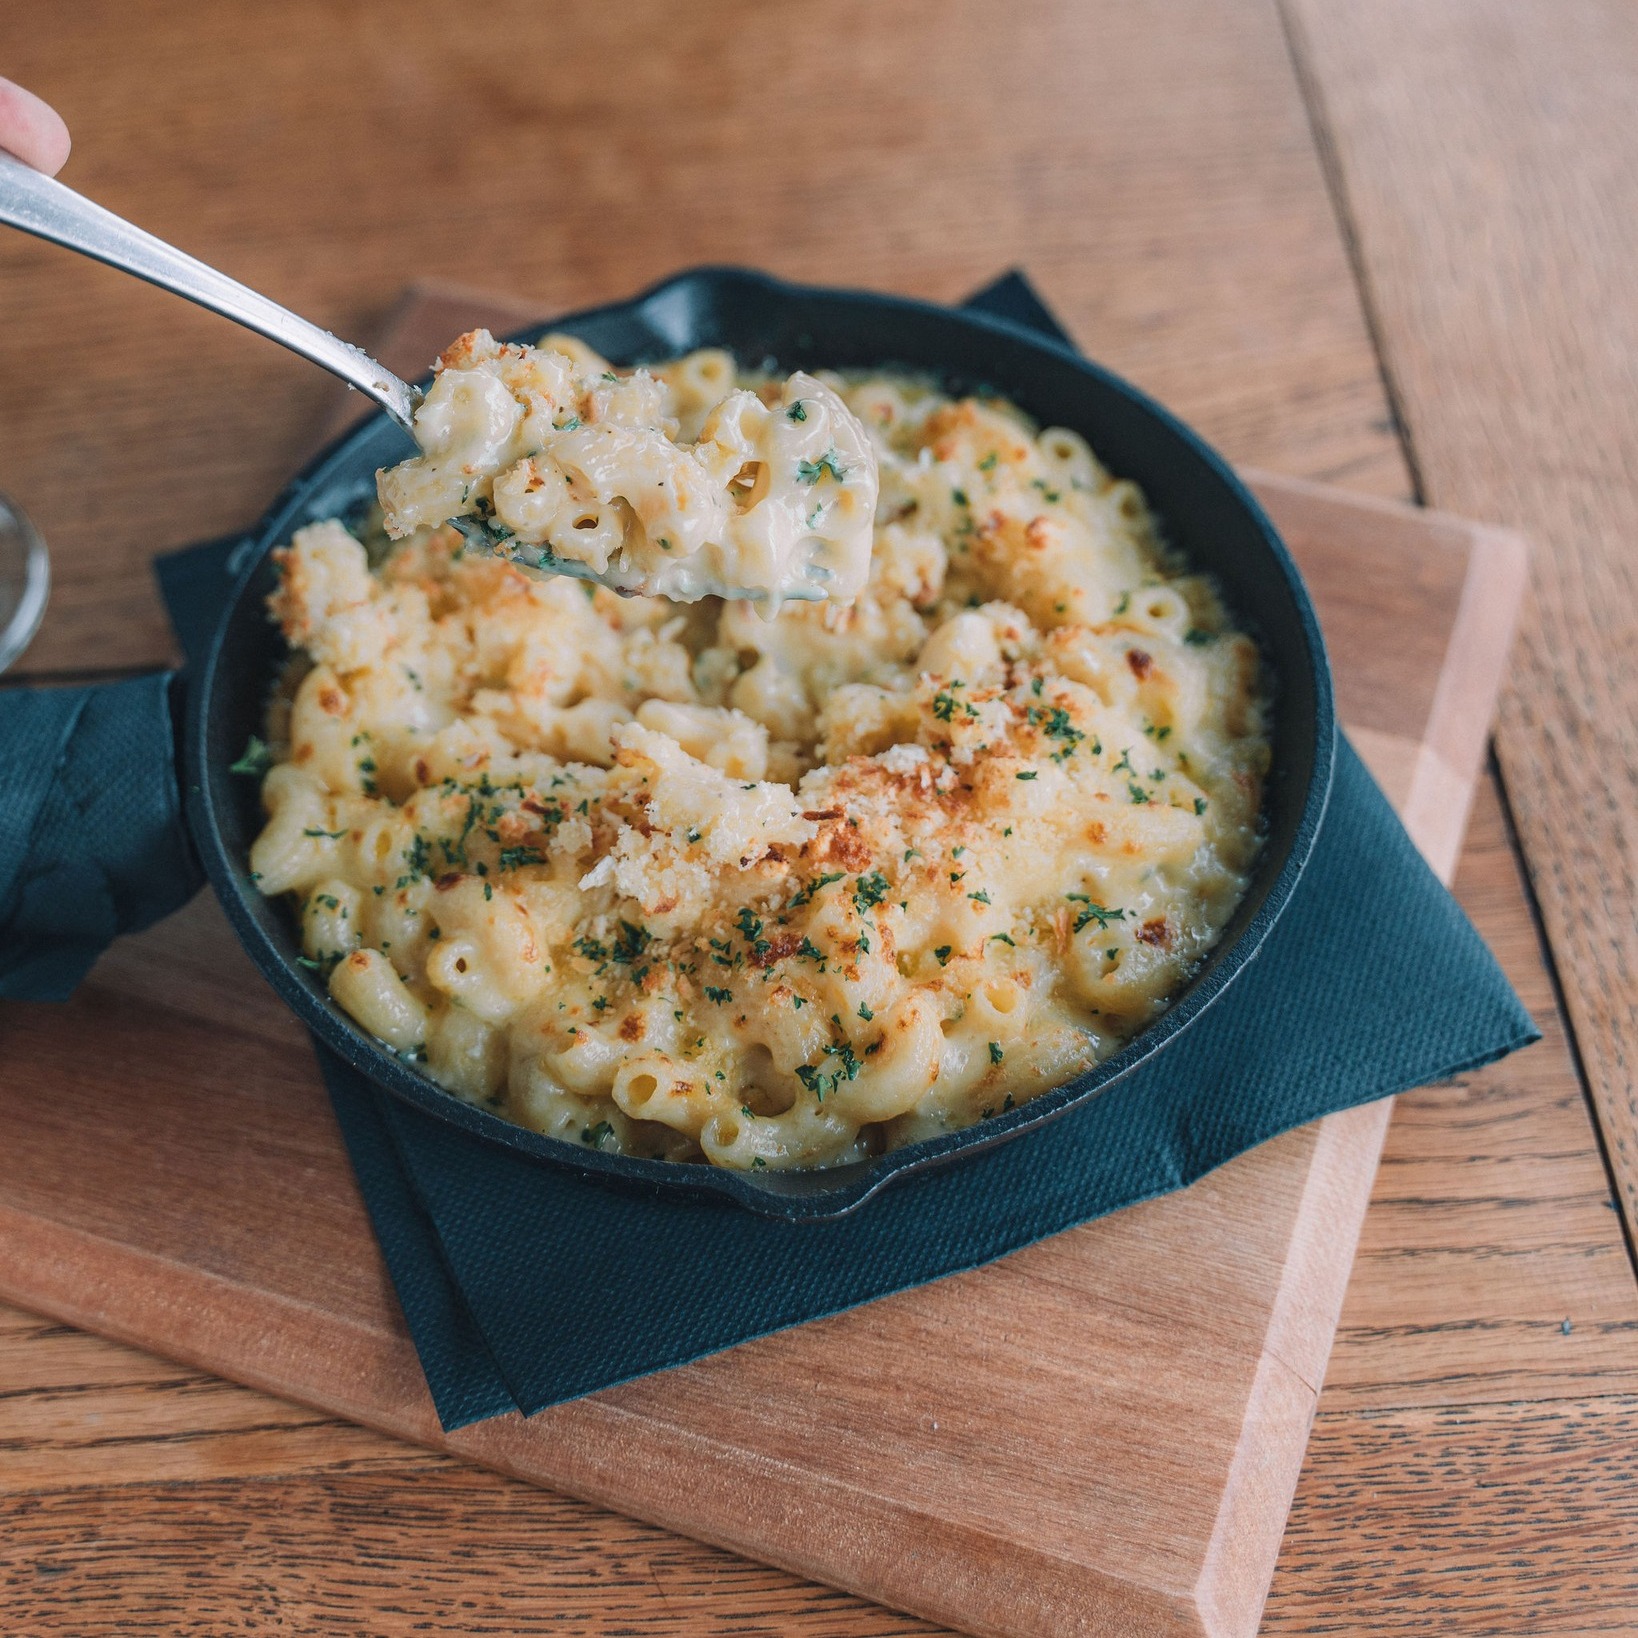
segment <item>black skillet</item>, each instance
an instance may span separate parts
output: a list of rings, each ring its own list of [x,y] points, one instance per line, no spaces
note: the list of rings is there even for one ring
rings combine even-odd
[[[897,366],[935,376],[951,391],[982,387],[1002,393],[1046,425],[1066,425],[1085,436],[1111,471],[1141,484],[1172,543],[1217,580],[1237,623],[1257,638],[1274,677],[1273,766],[1265,801],[1266,833],[1251,885],[1220,942],[1167,1009],[1110,1060],[1014,1110],[966,1129],[831,1170],[745,1173],[609,1154],[530,1132],[457,1098],[377,1043],[332,1002],[312,972],[298,964],[299,940],[288,905],[263,899],[249,879],[246,855],[263,822],[254,783],[229,771],[261,719],[285,646],[263,610],[275,578],[269,552],[308,521],[346,513],[372,492],[375,471],[413,452],[406,434],[377,414],[319,455],[276,501],[254,535],[189,697],[182,752],[186,809],[192,839],[212,883],[248,953],[304,1023],[349,1064],[394,1096],[489,1141],[621,1188],[720,1195],[761,1214],[800,1222],[849,1212],[894,1178],[978,1152],[1075,1109],[1163,1049],[1217,999],[1258,950],[1288,902],[1306,864],[1325,807],[1332,773],[1334,718],[1329,668],[1314,611],[1291,557],[1257,503],[1221,459],[1188,428],[1131,386],[1068,349],[1004,319],[871,293],[794,286],[745,270],[704,269],[673,277],[633,300],[574,315],[516,337],[530,341],[549,328],[573,332],[617,364],[641,364],[704,346],[724,346],[744,363],[796,369]]]

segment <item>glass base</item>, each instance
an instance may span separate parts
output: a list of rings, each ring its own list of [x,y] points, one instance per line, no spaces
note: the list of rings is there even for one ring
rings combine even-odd
[[[39,627],[49,596],[49,559],[43,540],[22,510],[0,494],[0,673],[6,670],[24,653]]]

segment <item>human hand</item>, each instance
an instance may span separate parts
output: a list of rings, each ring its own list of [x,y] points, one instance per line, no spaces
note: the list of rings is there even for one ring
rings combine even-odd
[[[34,94],[7,80],[0,79],[0,147],[47,175],[53,175],[63,166],[70,152],[71,140],[66,124],[54,109]]]

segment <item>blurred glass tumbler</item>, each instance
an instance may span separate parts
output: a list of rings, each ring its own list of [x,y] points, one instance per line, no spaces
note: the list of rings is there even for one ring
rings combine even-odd
[[[4,672],[21,656],[36,633],[44,613],[49,593],[49,561],[45,544],[26,515],[7,497],[0,493],[0,672]]]

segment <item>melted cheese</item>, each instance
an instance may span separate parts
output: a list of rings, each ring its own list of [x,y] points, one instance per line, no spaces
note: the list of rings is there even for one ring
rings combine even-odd
[[[427,401],[429,454],[382,479],[401,544],[374,553],[335,521],[304,528],[284,553],[273,610],[300,656],[268,724],[278,761],[263,784],[268,823],[251,856],[263,891],[298,901],[305,949],[347,1012],[454,1092],[569,1142],[742,1168],[825,1166],[965,1125],[1028,1099],[1110,1054],[1161,1011],[1220,935],[1250,879],[1269,752],[1257,648],[1230,625],[1211,585],[1165,551],[1141,493],[1108,475],[1074,432],[1037,428],[1004,403],[951,399],[904,377],[740,379],[725,354],[704,353],[611,381],[585,353],[504,349],[469,337]],[[648,573],[658,523],[701,575],[750,459],[782,463],[786,493],[865,505],[864,471],[880,478],[867,578],[854,601],[790,604],[770,620],[739,602],[629,598],[471,554],[442,519],[467,482],[489,483],[495,511],[557,548],[560,518],[515,475],[543,460],[621,524],[584,562]],[[798,537],[775,515],[754,533],[770,565]],[[788,468],[836,447],[842,475],[792,481]],[[642,463],[673,507],[627,495]]]

